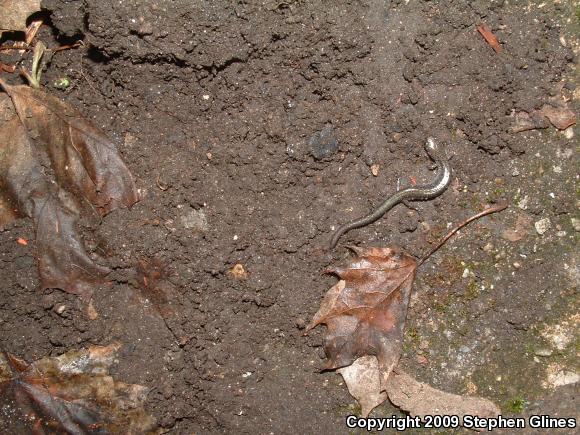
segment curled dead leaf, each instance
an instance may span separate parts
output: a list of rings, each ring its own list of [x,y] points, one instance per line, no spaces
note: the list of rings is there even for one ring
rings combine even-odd
[[[543,116],[537,111],[535,111],[530,114],[524,111],[520,112],[517,112],[514,117],[515,118],[514,122],[510,128],[510,132],[517,133],[530,130],[549,128],[549,123],[544,116]]]
[[[77,229],[77,221],[81,212],[103,215],[119,206],[130,206],[138,200],[138,195],[131,175],[119,156],[113,143],[108,140],[105,135],[75,110],[56,98],[39,90],[23,86],[10,86],[0,79],[0,84],[9,96],[0,93],[0,119],[6,120],[0,127],[0,191],[1,203],[7,205],[4,209],[12,212],[0,213],[0,225],[4,225],[16,217],[27,216],[34,220],[36,231],[36,242],[40,279],[43,288],[58,288],[77,295],[88,301],[96,285],[102,283],[109,269],[99,264],[86,251],[81,237]]]

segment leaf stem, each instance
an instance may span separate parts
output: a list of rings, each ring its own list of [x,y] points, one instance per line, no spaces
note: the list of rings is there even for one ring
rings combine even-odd
[[[445,237],[438,242],[436,246],[429,251],[426,255],[421,258],[417,264],[417,268],[421,266],[424,262],[448,241],[454,234],[467,225],[473,221],[478,219],[484,216],[497,212],[505,210],[509,206],[506,204],[501,204],[496,206],[490,207],[475,215],[462,222],[448,233]]]

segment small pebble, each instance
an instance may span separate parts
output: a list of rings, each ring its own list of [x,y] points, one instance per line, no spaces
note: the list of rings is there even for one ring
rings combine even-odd
[[[544,348],[542,348],[535,351],[535,355],[545,357],[551,356],[553,352],[552,351],[552,350]]]
[[[320,131],[314,133],[309,140],[310,154],[317,160],[319,160],[330,156],[338,151],[339,147],[339,143],[334,135],[332,126],[330,124]]]
[[[301,330],[305,328],[306,324],[306,323],[305,319],[300,317],[301,318],[297,318],[295,322],[297,328]]]
[[[521,267],[521,263],[517,262],[515,262],[514,261],[513,266],[516,269],[520,269]]]
[[[370,168],[372,175],[376,177],[377,175],[378,177],[379,169],[379,165],[377,164],[372,164]]]
[[[571,126],[566,129],[565,129],[563,133],[565,138],[567,139],[571,139],[574,137],[574,133],[573,126]]]
[[[487,253],[491,253],[493,251],[494,247],[492,243],[487,243],[483,248],[482,247],[483,251]]]
[[[536,230],[538,234],[542,235],[550,228],[551,224],[550,220],[549,218],[546,218],[536,221],[534,225]]]
[[[182,214],[180,218],[182,224],[185,229],[191,229],[199,231],[207,231],[209,227],[207,218],[203,210],[196,210],[190,207],[185,207]]]
[[[243,265],[239,263],[237,263],[228,271],[231,276],[235,279],[245,279],[248,277],[248,273],[245,269]]]
[[[66,305],[64,304],[57,304],[54,309],[54,310],[58,315],[62,315],[66,309]]]

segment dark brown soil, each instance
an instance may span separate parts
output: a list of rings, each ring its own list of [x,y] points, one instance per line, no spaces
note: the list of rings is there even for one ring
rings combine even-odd
[[[562,91],[575,111],[579,102],[574,95],[572,36],[579,19],[570,2],[438,1],[244,2],[43,0],[50,23],[37,36],[50,45],[83,39],[85,47],[56,53],[43,75],[43,86],[78,108],[115,139],[144,196],[131,210],[115,210],[96,228],[87,228],[87,237],[112,268],[111,285],[98,289],[93,300],[100,318],[89,321],[78,298],[56,289],[39,292],[32,222],[21,220],[0,232],[0,346],[29,361],[75,348],[118,340],[125,344],[114,374],[124,381],[150,386],[147,408],[170,433],[345,433],[344,417],[357,411],[339,375],[319,372],[323,365],[322,330],[301,336],[324,294],[337,280],[320,272],[349,255],[344,245],[398,245],[419,257],[449,226],[482,209],[485,204],[507,201],[511,208],[464,229],[420,270],[413,297],[402,365],[419,379],[451,392],[477,394],[494,400],[507,412],[538,412],[539,402],[554,414],[574,396],[574,388],[556,394],[541,385],[551,363],[569,368],[570,348],[555,350],[548,356],[536,356],[537,349],[551,346],[542,333],[547,325],[560,324],[577,310],[575,243],[576,209],[574,139],[552,128],[512,134],[513,113],[541,108]],[[397,207],[375,224],[348,233],[333,252],[326,249],[333,228],[368,212],[400,186],[431,180],[433,167],[422,149],[428,135],[445,144],[455,176],[451,187],[436,200]],[[139,285],[136,268],[140,259],[164,264],[179,301],[166,323],[135,298]],[[501,237],[523,214],[531,223],[524,238],[514,242]],[[474,27],[485,22],[498,37],[504,51],[495,54]],[[550,218],[551,228],[540,236],[532,223]],[[239,262],[249,274],[238,280],[228,271]],[[384,417],[399,412],[387,403],[374,412]],[[67,76],[70,87],[58,90],[54,83]],[[15,243],[20,236],[31,241],[26,247]]]

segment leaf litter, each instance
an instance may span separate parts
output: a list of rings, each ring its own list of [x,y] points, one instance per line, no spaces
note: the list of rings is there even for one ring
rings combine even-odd
[[[111,365],[115,362],[118,352],[121,348],[121,343],[113,343],[107,346],[92,346],[87,349],[73,350],[57,357],[45,357],[30,364],[6,352],[0,352],[0,421],[4,429],[17,433],[52,434],[56,433],[79,434],[99,434],[112,433],[135,434],[149,434],[158,433],[155,419],[144,410],[144,403],[149,389],[141,385],[124,383],[114,379],[109,373]]]
[[[343,266],[330,268],[324,272],[337,275],[340,280],[326,294],[319,309],[304,334],[321,324],[325,324],[324,347],[328,359],[324,370],[337,370],[343,377],[351,394],[361,405],[362,415],[366,417],[377,406],[389,398],[391,402],[412,415],[441,414],[440,410],[445,408],[447,414],[488,416],[500,414],[499,408],[490,401],[482,398],[458,396],[434,389],[413,379],[396,368],[401,356],[404,330],[412,287],[417,268],[445,243],[450,237],[467,224],[483,216],[506,209],[507,205],[499,205],[487,209],[466,220],[451,231],[426,255],[419,260],[399,248],[386,247],[378,248],[350,247],[357,255]],[[429,401],[422,399],[423,395],[428,395]]]
[[[132,176],[123,162],[115,146],[103,133],[77,111],[54,96],[28,86],[10,86],[0,79],[0,85],[6,93],[0,95],[0,118],[4,121],[0,130],[0,227],[14,219],[25,216],[33,219],[36,231],[36,242],[39,272],[42,288],[57,288],[78,295],[85,301],[89,301],[96,286],[104,282],[109,269],[98,263],[98,259],[87,252],[77,225],[80,216],[103,216],[118,207],[131,207],[139,198]]]

